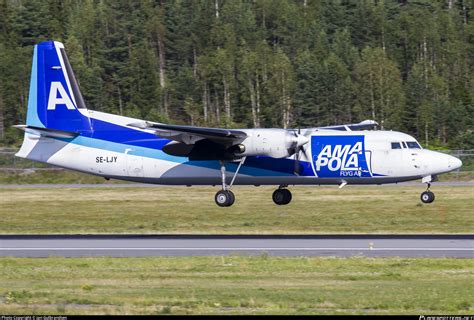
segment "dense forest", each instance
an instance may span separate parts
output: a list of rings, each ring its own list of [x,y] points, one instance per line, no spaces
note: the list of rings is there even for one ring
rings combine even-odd
[[[384,0],[141,0],[0,0],[0,143],[6,145],[18,144],[22,135],[10,126],[24,122],[27,102],[33,45],[41,41],[53,39],[64,43],[88,107],[92,109],[155,121],[205,126],[234,127],[305,127],[357,122],[366,119],[376,119],[382,129],[401,130],[415,135],[424,145],[454,148],[474,148],[474,28],[472,22],[473,0],[404,1]]]

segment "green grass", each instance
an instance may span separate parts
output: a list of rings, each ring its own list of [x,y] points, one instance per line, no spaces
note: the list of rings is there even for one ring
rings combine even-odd
[[[0,258],[0,313],[7,314],[53,313],[72,314],[159,314],[163,313],[232,314],[293,314],[345,313],[374,314],[472,314],[474,310],[474,290],[471,284],[474,274],[474,259],[348,258],[283,258],[263,256],[257,257],[229,256],[225,257],[99,258],[48,258],[42,259]]]
[[[42,169],[40,170],[28,170],[23,172],[5,171],[0,171],[0,184],[6,185],[13,184],[101,184],[128,183],[124,181],[112,180],[106,181],[104,178],[96,176],[73,171],[59,169],[53,170]]]
[[[438,177],[440,182],[454,181],[467,182],[473,182],[474,180],[474,171],[461,171],[457,172],[453,172],[441,175]]]
[[[217,188],[207,187],[103,188],[57,189],[0,189],[0,214],[2,233],[177,233],[258,234],[365,233],[472,233],[474,229],[474,186],[435,186],[436,200],[431,204],[421,204],[419,194],[425,188],[421,186],[395,186],[361,187],[347,186],[341,190],[336,187],[292,187],[294,198],[289,206],[275,206],[271,199],[272,187],[236,187],[234,191],[237,198],[235,204],[229,208],[218,208],[214,202],[214,194]]]
[[[0,258],[0,314],[309,314],[472,314],[474,310],[474,290],[470,284],[474,276],[474,259],[342,258],[280,258],[263,255],[259,257],[232,256],[226,257],[94,258]],[[421,204],[418,197],[424,186],[346,187],[340,190],[335,187],[291,187],[295,198],[289,206],[275,206],[271,200],[272,187],[237,187],[234,191],[238,199],[232,208],[218,208],[212,199],[217,188],[204,187],[108,188],[105,184],[103,188],[61,189],[0,189],[0,220],[3,233],[245,233],[472,233],[474,229],[474,187],[455,187],[433,186],[437,199],[430,205]],[[99,183],[103,179],[65,171],[55,176],[48,172],[3,180],[0,174],[0,183]]]

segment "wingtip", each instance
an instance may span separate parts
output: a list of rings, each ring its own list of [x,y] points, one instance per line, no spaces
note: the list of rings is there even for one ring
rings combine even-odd
[[[377,122],[374,120],[367,119],[367,120],[362,121],[358,124],[365,125],[379,125],[378,122]]]

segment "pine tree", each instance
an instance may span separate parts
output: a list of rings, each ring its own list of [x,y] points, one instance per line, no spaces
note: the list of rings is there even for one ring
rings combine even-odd
[[[423,138],[425,143],[437,143],[449,147],[472,146],[474,107],[474,27],[471,20],[472,3],[465,1],[356,1],[266,0],[255,1],[237,0],[157,1],[32,0],[12,1],[0,0],[0,119],[4,144],[21,141],[21,133],[10,126],[23,122],[27,103],[33,44],[50,39],[64,41],[88,108],[159,121],[233,127],[318,126],[374,118],[388,129],[400,129]]]
[[[382,128],[401,128],[401,119],[405,101],[400,73],[395,63],[384,53],[383,48],[373,48],[367,47],[362,52],[361,58],[355,66],[354,74],[357,85],[357,109],[359,117],[370,118],[378,121]]]

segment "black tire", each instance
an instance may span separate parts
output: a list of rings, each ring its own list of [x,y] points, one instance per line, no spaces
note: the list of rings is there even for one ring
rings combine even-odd
[[[285,189],[278,189],[273,192],[272,197],[273,202],[278,205],[281,205],[285,202],[284,201],[285,196],[283,191],[281,191]]]
[[[230,190],[227,190],[227,191],[229,195],[229,202],[227,206],[229,207],[233,205],[235,201],[235,197],[234,193]]]
[[[234,194],[230,191],[226,190],[221,190],[217,192],[215,196],[215,201],[218,206],[222,207],[226,207],[230,206],[234,203],[235,199],[235,198]]]
[[[431,203],[435,200],[435,196],[433,192],[429,191],[424,191],[426,192],[421,193],[420,198],[423,203]]]
[[[283,190],[285,193],[285,200],[284,205],[288,204],[290,203],[292,199],[292,195],[291,191],[287,189],[283,189]]]
[[[273,192],[272,198],[275,204],[280,205],[285,205],[291,202],[292,198],[292,196],[291,192],[287,189],[278,189]]]
[[[428,191],[430,194],[430,202],[428,203],[432,203],[435,199],[435,194],[433,192],[429,191]]]

